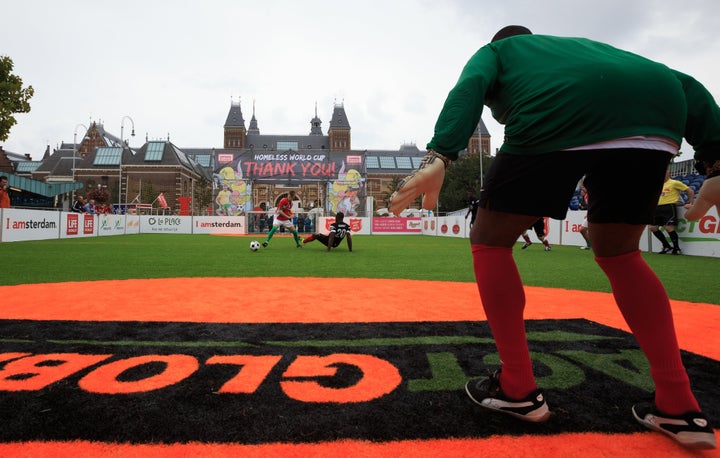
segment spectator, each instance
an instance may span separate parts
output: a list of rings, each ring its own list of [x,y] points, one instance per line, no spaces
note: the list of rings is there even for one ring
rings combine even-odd
[[[11,203],[8,191],[8,181],[7,177],[3,175],[4,176],[0,176],[0,208],[10,208]]]
[[[299,231],[304,232],[305,230],[305,217],[302,213],[297,216],[297,220],[296,225]]]
[[[96,209],[95,200],[91,199],[84,205],[84,209],[86,213],[92,214],[96,214]]]
[[[71,209],[72,212],[83,213],[85,212],[85,202],[83,196],[79,195],[77,195],[75,200],[74,200],[72,204]]]

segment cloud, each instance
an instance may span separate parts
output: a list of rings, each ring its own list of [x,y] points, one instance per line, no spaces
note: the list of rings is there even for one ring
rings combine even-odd
[[[31,113],[20,115],[3,148],[39,159],[47,146],[71,141],[76,124],[102,120],[107,130],[119,135],[122,117],[132,117],[137,134],[130,145],[142,146],[146,135],[151,139],[168,137],[179,147],[222,147],[224,125],[231,98],[240,99],[247,122],[252,115],[252,100],[262,134],[307,134],[316,107],[326,133],[334,103],[343,101],[352,130],[354,149],[395,149],[405,142],[415,142],[422,149],[432,135],[435,118],[467,59],[502,26],[521,22],[537,33],[588,37],[643,54],[699,78],[717,98],[720,94],[720,47],[715,28],[720,6],[715,0],[688,0],[680,5],[657,0],[618,1],[510,0],[503,2],[404,0],[351,2],[270,0],[265,2],[136,0],[117,2],[32,0],[11,3],[3,8],[6,19],[0,33],[1,53],[14,59],[15,73],[36,90]],[[493,136],[492,148],[500,147],[502,128],[485,111],[483,118]]]

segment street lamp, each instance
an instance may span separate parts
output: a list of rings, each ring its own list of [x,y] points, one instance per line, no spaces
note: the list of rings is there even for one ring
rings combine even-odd
[[[73,183],[72,198],[74,202],[75,196],[75,191],[74,187],[76,170],[76,166],[77,144],[77,129],[82,126],[87,134],[88,128],[83,124],[77,124],[74,130],[73,141],[73,158],[72,179]],[[87,135],[86,136],[83,138],[87,138]]]
[[[124,126],[124,122],[126,119],[130,121],[132,126],[131,136],[135,136],[134,120],[128,116],[124,116],[121,120],[121,138],[120,136],[121,143],[121,147],[120,158],[118,166],[119,170],[118,193],[118,214],[120,214],[121,208],[122,196],[121,198],[122,178],[122,155],[125,148],[125,144],[123,138]]]

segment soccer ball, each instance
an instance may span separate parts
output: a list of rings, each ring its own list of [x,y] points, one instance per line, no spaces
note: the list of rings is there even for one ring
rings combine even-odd
[[[259,249],[260,245],[260,244],[258,241],[254,240],[255,241],[251,241],[249,247],[251,251],[256,251]]]

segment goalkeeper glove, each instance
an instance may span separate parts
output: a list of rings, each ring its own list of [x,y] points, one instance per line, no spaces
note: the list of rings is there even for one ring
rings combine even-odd
[[[419,195],[423,195],[422,203],[422,207],[427,210],[431,210],[437,205],[439,193],[442,186],[445,174],[445,169],[451,160],[431,149],[427,152],[422,161],[419,168],[412,174],[404,178],[399,184],[396,190],[390,198],[389,211],[398,216],[401,211],[408,207]]]

